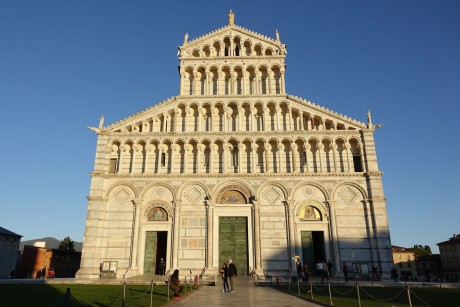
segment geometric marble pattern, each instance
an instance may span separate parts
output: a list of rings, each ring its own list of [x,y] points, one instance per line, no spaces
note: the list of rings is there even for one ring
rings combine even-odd
[[[187,192],[185,196],[191,201],[189,202],[196,203],[200,198],[204,198],[204,196],[202,192],[196,187],[194,187],[189,191]]]
[[[349,203],[353,202],[353,200],[357,197],[357,193],[354,191],[349,187],[348,187],[346,188],[345,188],[338,194],[341,199],[345,202],[349,204]]]
[[[272,187],[270,187],[266,193],[264,195],[267,200],[272,204],[276,201],[281,197],[281,194]]]
[[[129,199],[130,195],[130,193],[123,188],[122,188],[114,194],[115,199],[120,203],[124,203],[125,202]]]

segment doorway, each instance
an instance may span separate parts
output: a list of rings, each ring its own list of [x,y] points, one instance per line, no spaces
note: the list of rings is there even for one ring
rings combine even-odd
[[[162,257],[167,264],[166,254],[167,250],[167,231],[147,231],[146,234],[145,244],[144,263],[144,274],[154,274],[158,275],[160,271],[160,262]]]
[[[326,261],[325,248],[324,239],[324,235],[323,231],[301,231],[301,237],[302,259],[302,263],[308,265],[310,269],[310,272],[314,273],[315,266],[317,261]]]
[[[219,217],[219,268],[223,263],[227,263],[228,259],[232,259],[238,270],[238,274],[244,275],[248,275],[248,228],[247,217]]]

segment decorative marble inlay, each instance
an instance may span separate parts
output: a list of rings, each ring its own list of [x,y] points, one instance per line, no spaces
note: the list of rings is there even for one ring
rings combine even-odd
[[[349,203],[353,202],[356,197],[357,197],[357,193],[354,191],[349,187],[345,188],[338,194],[339,196],[344,202]]]
[[[279,192],[275,190],[276,189],[272,187],[268,189],[268,190],[264,195],[270,203],[273,203],[278,200],[281,196]]]
[[[163,187],[159,187],[154,190],[154,195],[158,197],[163,197],[165,193],[165,189]]]
[[[201,198],[203,198],[203,194],[202,193],[198,188],[194,187],[191,190],[186,193],[186,197],[188,198],[190,202],[194,203],[198,201]]]
[[[304,190],[304,194],[307,196],[311,196],[313,193],[313,189],[310,187],[306,187]]]
[[[124,203],[125,202],[129,199],[130,195],[130,194],[125,188],[121,188],[121,189],[117,191],[114,195],[115,199],[120,203]]]

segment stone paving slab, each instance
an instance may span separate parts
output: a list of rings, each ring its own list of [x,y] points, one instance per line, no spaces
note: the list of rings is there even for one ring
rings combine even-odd
[[[218,282],[217,286],[203,286],[198,290],[188,294],[177,301],[170,301],[167,306],[217,306],[236,306],[240,307],[247,306],[275,306],[279,307],[286,306],[321,306],[299,298],[281,292],[266,286],[257,286],[253,278],[245,276],[238,276],[235,282],[235,293],[223,293],[222,283]]]

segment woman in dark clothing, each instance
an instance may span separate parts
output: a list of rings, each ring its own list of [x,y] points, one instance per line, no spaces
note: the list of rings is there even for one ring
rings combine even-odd
[[[179,270],[176,269],[172,275],[171,274],[170,283],[170,288],[174,291],[173,298],[173,299],[177,299],[180,298],[179,293],[180,293],[182,288],[180,284],[179,277]]]
[[[220,270],[221,275],[224,289],[223,292],[229,292],[228,277],[228,269],[226,263],[224,263]]]

